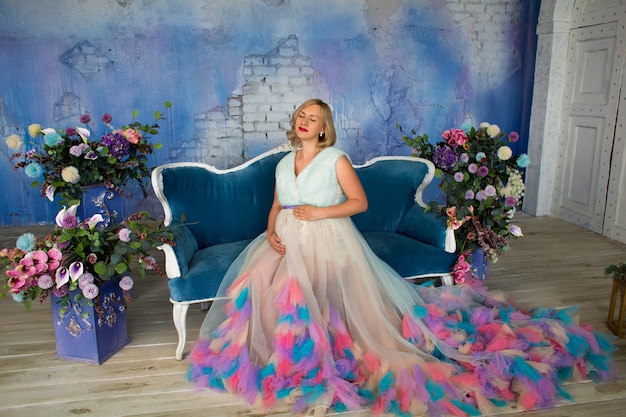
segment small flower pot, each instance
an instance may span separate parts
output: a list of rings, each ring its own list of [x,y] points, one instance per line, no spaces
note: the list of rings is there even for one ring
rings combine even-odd
[[[100,294],[90,302],[87,298],[76,302],[75,296],[81,294],[80,290],[70,291],[69,304],[63,305],[62,300],[53,294],[51,295],[52,309],[56,341],[57,357],[62,359],[100,365],[129,343],[126,320],[126,309],[123,291],[119,285],[119,279],[113,279],[103,283],[100,287]]]

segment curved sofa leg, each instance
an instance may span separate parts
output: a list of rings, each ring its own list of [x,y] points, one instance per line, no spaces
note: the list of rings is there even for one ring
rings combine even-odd
[[[182,360],[185,346],[186,338],[186,316],[189,308],[189,304],[179,303],[173,303],[173,319],[175,327],[178,333],[178,343],[175,356],[177,360]]]
[[[445,274],[441,276],[442,281],[445,286],[452,286],[454,283],[452,275],[448,274]]]

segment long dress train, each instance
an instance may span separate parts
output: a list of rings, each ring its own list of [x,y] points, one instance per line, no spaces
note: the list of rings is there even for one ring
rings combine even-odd
[[[289,206],[304,204],[330,206],[345,200],[335,174],[336,161],[345,153],[333,147],[322,150],[296,178],[294,171],[294,151],[283,158],[276,170],[277,195],[283,207],[276,220],[276,231],[288,249],[283,257],[270,248],[265,233],[256,238],[232,265],[220,288],[221,298],[213,303],[191,354],[188,378],[198,386],[237,393],[250,402],[270,408],[280,401],[293,402],[293,411],[300,414],[323,402],[337,411],[371,408],[373,412],[409,416],[417,414],[470,416],[490,413],[498,406],[517,403],[526,409],[551,407],[559,397],[569,398],[562,385],[562,380],[588,378],[603,380],[610,378],[612,345],[609,337],[577,323],[575,310],[545,308],[523,311],[499,295],[489,294],[481,284],[449,287],[419,287],[409,284],[375,256],[349,218],[327,219],[311,222],[296,220]]]

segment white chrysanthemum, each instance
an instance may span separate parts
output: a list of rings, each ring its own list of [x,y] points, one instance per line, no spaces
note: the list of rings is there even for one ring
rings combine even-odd
[[[19,136],[17,134],[13,134],[9,136],[8,136],[6,140],[6,142],[7,146],[11,149],[15,149],[16,150],[21,148],[23,144],[23,139]]]
[[[61,172],[61,176],[64,181],[70,183],[75,184],[79,182],[81,177],[77,168],[72,166],[69,166],[64,168]]]
[[[487,128],[487,134],[492,138],[496,137],[500,132],[500,129],[498,125],[492,124]]]
[[[28,132],[31,137],[34,138],[39,134],[41,133],[42,127],[40,124],[32,124],[28,126]]]
[[[506,146],[501,146],[497,151],[497,158],[503,161],[509,160],[512,156],[513,153],[510,147]]]
[[[479,126],[480,128],[481,129],[485,129],[489,127],[490,125],[490,123],[486,122],[482,122],[482,124],[481,122]]]

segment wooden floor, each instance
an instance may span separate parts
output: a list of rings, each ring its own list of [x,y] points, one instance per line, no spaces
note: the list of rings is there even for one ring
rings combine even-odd
[[[102,365],[96,366],[65,361],[55,358],[55,343],[49,302],[43,305],[35,305],[29,313],[9,298],[0,300],[0,416],[8,417],[43,416],[191,416],[290,416],[287,407],[265,414],[231,395],[194,391],[185,378],[187,364],[173,358],[177,338],[171,316],[171,306],[168,300],[166,279],[154,275],[138,282],[132,292],[135,299],[128,306],[128,321],[131,343]],[[521,213],[514,221],[522,227],[525,237],[512,242],[510,251],[492,266],[492,273],[488,283],[490,289],[503,291],[523,306],[580,306],[581,319],[608,333],[605,323],[611,289],[611,280],[601,278],[605,265],[626,260],[626,246],[604,238],[591,232],[553,218],[534,218]],[[626,345],[624,338],[615,341],[620,350],[616,354],[616,366],[622,376],[610,383],[600,385],[590,382],[571,384],[566,387],[576,400],[572,403],[564,402],[554,409],[524,413],[524,417],[590,416],[621,417],[626,415]],[[189,349],[205,314],[198,308],[191,307],[188,318]],[[0,247],[14,246],[16,237],[30,228],[0,228]],[[519,409],[502,409],[498,415],[521,413]],[[346,416],[370,416],[368,411],[340,414]]]

